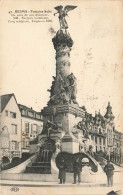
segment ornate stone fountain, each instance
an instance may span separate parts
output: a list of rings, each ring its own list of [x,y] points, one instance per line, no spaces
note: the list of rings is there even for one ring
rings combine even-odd
[[[67,23],[65,19],[67,12],[77,7],[75,6],[66,6],[63,11],[63,6],[59,6],[55,8],[59,14],[60,28],[52,39],[53,44],[56,52],[56,76],[52,78],[54,79],[50,90],[48,90],[50,93],[50,99],[48,102],[47,107],[44,107],[42,111],[43,119],[44,120],[42,133],[38,137],[38,142],[39,154],[37,158],[37,162],[33,166],[36,171],[38,169],[34,167],[40,165],[40,170],[43,169],[44,171],[46,163],[50,163],[48,165],[51,169],[47,167],[46,170],[50,170],[46,173],[53,173],[54,170],[58,171],[57,167],[59,166],[59,159],[64,158],[66,162],[69,166],[68,167],[68,172],[72,172],[72,163],[76,157],[80,157],[81,160],[86,157],[86,158],[90,159],[90,163],[92,168],[96,173],[97,169],[97,165],[96,161],[83,152],[81,146],[80,141],[82,144],[82,138],[83,134],[79,135],[78,130],[76,133],[75,125],[80,121],[85,118],[86,111],[84,107],[80,108],[78,103],[76,99],[77,89],[77,85],[76,78],[70,69],[71,65],[70,58],[70,53],[73,45],[73,41],[67,29],[68,27]],[[89,137],[86,131],[86,141]],[[29,172],[34,169],[28,167]]]

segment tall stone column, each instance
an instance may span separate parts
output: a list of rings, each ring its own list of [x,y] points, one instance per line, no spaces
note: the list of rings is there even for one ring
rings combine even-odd
[[[60,25],[60,30],[58,30],[56,34],[53,38],[52,40],[56,54],[55,59],[56,57],[56,76],[52,78],[54,79],[50,90],[48,90],[50,93],[50,99],[48,103],[48,106],[43,109],[42,113],[44,117],[44,126],[42,134],[46,135],[46,131],[47,121],[50,121],[56,125],[60,126],[61,133],[60,136],[59,135],[59,129],[54,131],[57,136],[60,137],[61,141],[62,151],[65,151],[70,153],[74,153],[79,152],[79,145],[78,140],[71,132],[75,124],[77,124],[84,116],[85,118],[85,111],[81,108],[79,106],[76,100],[77,88],[76,78],[72,72],[71,74],[70,65],[71,67],[70,59],[70,55],[71,49],[73,45],[73,41],[66,27],[68,26],[64,25],[64,24],[63,20],[65,16],[63,15],[62,14],[63,19],[59,18],[63,23],[63,25]],[[62,133],[63,132],[65,133],[64,137]],[[70,8],[73,9],[73,6]]]

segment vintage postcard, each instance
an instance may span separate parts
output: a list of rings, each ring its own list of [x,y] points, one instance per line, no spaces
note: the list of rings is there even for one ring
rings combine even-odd
[[[0,0],[0,44],[1,48],[0,57],[0,152],[0,195],[27,195],[63,195],[123,195],[123,184],[122,180],[123,172],[123,94],[122,86],[123,82],[123,1],[119,0],[30,0]]]

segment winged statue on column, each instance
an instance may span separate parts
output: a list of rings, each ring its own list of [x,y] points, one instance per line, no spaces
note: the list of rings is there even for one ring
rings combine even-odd
[[[53,15],[59,14],[60,29],[67,29],[68,27],[67,21],[66,21],[65,17],[69,15],[67,13],[72,10],[76,8],[78,6],[73,6],[69,5],[65,6],[63,10],[63,6],[61,5],[54,8],[57,10],[57,11],[58,12]]]

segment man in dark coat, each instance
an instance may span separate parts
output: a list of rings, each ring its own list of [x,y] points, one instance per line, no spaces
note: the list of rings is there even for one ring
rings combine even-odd
[[[74,180],[74,183],[72,184],[76,184],[76,179],[78,175],[78,183],[82,182],[81,181],[81,177],[82,165],[80,160],[79,159],[78,157],[73,164]]]
[[[59,177],[58,177],[60,180],[60,184],[65,183],[66,179],[66,173],[65,169],[66,167],[64,159],[62,159],[59,165]]]
[[[113,164],[110,163],[110,160],[108,160],[106,166],[105,164],[104,170],[107,176],[107,185],[109,186],[113,186],[113,180],[114,168]]]

